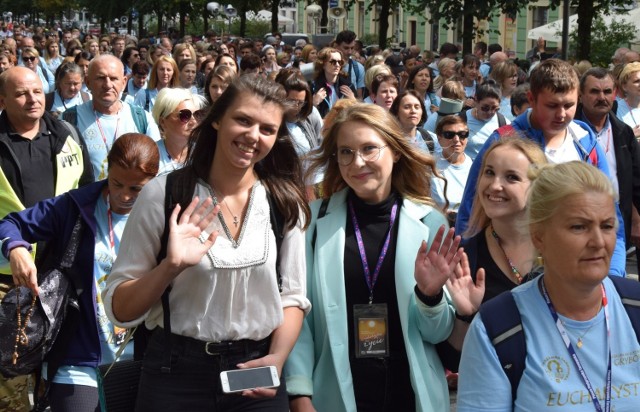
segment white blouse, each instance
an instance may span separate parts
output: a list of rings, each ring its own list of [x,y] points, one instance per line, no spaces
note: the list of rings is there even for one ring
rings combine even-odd
[[[299,223],[293,230],[287,231],[280,250],[283,292],[279,292],[275,267],[276,257],[276,244],[270,221],[270,211],[264,186],[259,181],[254,188],[237,246],[228,238],[218,217],[214,220],[205,232],[220,231],[216,242],[198,264],[186,269],[174,279],[169,297],[171,312],[171,328],[173,333],[207,341],[248,339],[259,340],[267,337],[283,322],[283,307],[298,307],[308,313],[311,306],[306,296],[306,274],[304,234]],[[157,266],[156,257],[160,248],[160,240],[164,227],[164,204],[166,176],[161,176],[145,185],[129,217],[118,256],[103,293],[104,304],[109,319],[118,326],[131,327],[145,321],[148,329],[163,325],[162,306],[160,300],[143,316],[130,322],[120,322],[113,316],[112,297],[117,286],[126,280],[139,278]],[[204,181],[198,181],[195,193],[201,200],[211,195],[210,188]]]

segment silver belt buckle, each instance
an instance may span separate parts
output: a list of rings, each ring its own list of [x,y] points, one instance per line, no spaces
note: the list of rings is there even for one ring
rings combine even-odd
[[[210,352],[209,347],[210,344],[218,344],[221,342],[217,341],[212,341],[214,342],[207,342],[205,346],[205,352],[209,355],[216,355],[219,353],[217,352]]]

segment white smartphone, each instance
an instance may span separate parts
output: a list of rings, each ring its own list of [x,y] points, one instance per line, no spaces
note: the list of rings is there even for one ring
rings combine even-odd
[[[232,393],[241,392],[245,390],[257,388],[274,388],[280,385],[277,369],[275,366],[231,370],[221,372],[220,375],[223,393]]]

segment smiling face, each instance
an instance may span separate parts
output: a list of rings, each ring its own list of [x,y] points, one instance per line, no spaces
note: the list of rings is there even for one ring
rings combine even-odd
[[[571,195],[563,199],[550,219],[538,225],[532,231],[532,240],[536,248],[541,254],[545,262],[545,280],[561,281],[574,286],[582,284],[589,285],[600,283],[608,273],[611,259],[616,241],[616,230],[615,226],[616,216],[614,201],[609,194],[597,192],[587,192],[582,194]]]
[[[118,165],[114,165],[109,168],[108,182],[109,194],[109,201],[111,210],[118,214],[128,214],[131,210],[138,196],[144,185],[152,179],[152,178],[136,168],[127,169]]]
[[[398,114],[397,116],[404,130],[411,130],[419,124],[421,120],[423,112],[421,103],[415,96],[408,94],[402,98],[398,108]]]
[[[345,166],[339,163],[339,168],[342,178],[358,197],[369,203],[374,204],[383,201],[390,195],[392,187],[392,173],[394,164],[399,157],[388,146],[379,151],[379,158],[367,162],[360,156],[364,153],[377,153],[377,149],[387,146],[386,142],[375,130],[364,122],[354,121],[349,121],[342,124],[337,135],[337,156],[340,157],[342,153],[348,154],[352,150],[360,153],[354,153],[352,162]]]
[[[503,146],[493,149],[485,159],[485,166],[481,173],[477,188],[481,204],[486,214],[490,219],[511,218],[523,215],[526,204],[526,195],[531,183],[527,176],[528,169],[531,164],[527,157],[519,150],[512,147]]]
[[[251,168],[268,154],[275,143],[280,125],[283,119],[283,110],[276,104],[263,101],[255,96],[245,93],[237,96],[233,103],[225,112],[220,120],[212,123],[212,127],[217,130],[217,137],[214,163],[218,163],[226,170],[244,170]]]

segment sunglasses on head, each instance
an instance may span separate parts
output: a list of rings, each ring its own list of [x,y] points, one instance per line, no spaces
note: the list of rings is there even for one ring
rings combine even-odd
[[[452,139],[457,135],[460,139],[464,139],[468,138],[469,134],[469,131],[457,131],[459,132],[451,131],[443,131],[441,136],[448,140]]]
[[[23,57],[23,60],[26,61],[32,62],[35,61],[36,57],[35,56],[32,56],[28,57]]]
[[[205,111],[203,110],[198,110],[194,112],[188,109],[183,109],[178,112],[178,118],[180,122],[184,124],[188,123],[191,119],[193,117],[196,121],[197,122],[201,121],[204,117],[205,115]]]

